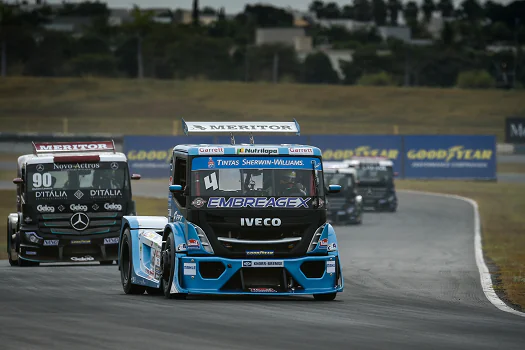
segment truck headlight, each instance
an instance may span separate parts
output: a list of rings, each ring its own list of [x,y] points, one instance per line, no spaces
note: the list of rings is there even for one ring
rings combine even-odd
[[[204,231],[198,226],[194,224],[192,224],[195,228],[198,236],[201,242],[201,244],[203,248],[207,253],[214,254],[213,248],[212,247]]]
[[[359,195],[355,197],[356,203],[361,203],[362,201],[362,197],[363,196]]]
[[[394,199],[394,195],[390,195],[387,200],[390,202],[394,201],[395,197]]]

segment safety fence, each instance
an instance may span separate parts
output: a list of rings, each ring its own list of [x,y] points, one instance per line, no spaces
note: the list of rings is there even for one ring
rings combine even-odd
[[[316,135],[298,136],[255,136],[255,144],[299,144],[315,146],[322,150],[324,160],[331,161],[343,160],[355,156],[380,156],[390,158],[394,164],[394,171],[399,173],[400,178],[413,179],[463,179],[496,180],[496,137],[491,135],[329,135]],[[131,170],[147,178],[169,178],[169,163],[174,145],[183,144],[230,144],[230,139],[226,136],[142,136],[124,136],[124,151],[129,159]],[[236,136],[236,144],[249,143],[248,137]]]

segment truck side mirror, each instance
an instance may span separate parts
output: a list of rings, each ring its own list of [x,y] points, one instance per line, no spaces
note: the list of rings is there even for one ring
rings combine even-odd
[[[141,179],[141,175],[139,174],[132,174],[131,176],[131,180],[139,180]]]
[[[13,183],[17,185],[22,185],[24,182],[25,181],[21,178],[17,178],[19,177],[13,179]]]
[[[328,193],[339,193],[341,191],[342,187],[339,185],[329,185],[328,188]]]
[[[169,187],[169,191],[173,193],[179,193],[183,191],[183,189],[181,185],[170,185]]]

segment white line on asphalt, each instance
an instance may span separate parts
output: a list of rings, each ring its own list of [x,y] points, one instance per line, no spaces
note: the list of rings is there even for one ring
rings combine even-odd
[[[494,290],[491,275],[483,257],[480,220],[479,210],[477,202],[469,198],[456,195],[408,190],[399,190],[399,192],[403,192],[436,196],[460,200],[464,201],[472,205],[474,212],[474,239],[476,263],[480,274],[481,287],[486,297],[494,306],[503,311],[511,313],[521,317],[525,317],[525,313],[516,310],[508,306],[505,302],[500,299]]]

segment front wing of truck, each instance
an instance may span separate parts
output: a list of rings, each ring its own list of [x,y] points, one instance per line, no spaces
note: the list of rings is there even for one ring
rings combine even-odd
[[[327,254],[317,254],[291,258],[259,258],[231,259],[208,254],[193,254],[188,252],[188,241],[195,241],[196,237],[184,232],[182,224],[168,224],[166,217],[140,217],[130,216],[123,219],[123,233],[126,227],[130,230],[131,238],[133,268],[131,272],[131,283],[156,288],[161,288],[161,261],[163,243],[169,234],[173,233],[176,247],[174,273],[171,293],[198,294],[221,294],[240,295],[245,294],[300,295],[327,294],[343,291],[344,283],[335,234],[332,227],[328,225],[319,241],[319,245],[326,246]]]

